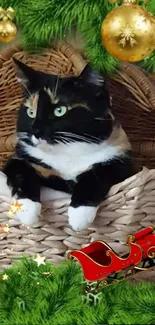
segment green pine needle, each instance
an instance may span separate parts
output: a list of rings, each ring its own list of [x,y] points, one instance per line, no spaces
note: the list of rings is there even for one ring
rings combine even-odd
[[[105,72],[111,72],[115,70],[118,65],[118,61],[114,58],[106,51],[101,42],[101,36],[100,34],[102,23],[107,14],[116,6],[121,4],[121,0],[119,0],[113,5],[109,4],[108,0],[36,0],[0,0],[0,6],[5,9],[10,6],[14,8],[16,15],[16,21],[17,26],[21,31],[21,43],[23,47],[31,52],[37,52],[52,45],[53,41],[56,39],[62,39],[65,33],[68,33],[74,25],[82,33],[84,40],[84,45],[88,59],[97,68]],[[141,62],[143,67],[151,72],[155,72],[155,50],[148,59]],[[155,0],[150,0],[146,6],[147,9],[155,16]],[[139,0],[138,5],[144,5],[143,1]]]
[[[142,283],[134,285],[124,281],[123,282],[106,288],[98,293],[89,295],[84,297],[84,292],[83,277],[80,266],[73,261],[66,261],[57,266],[47,263],[38,267],[36,262],[31,259],[23,257],[20,262],[16,262],[11,268],[7,269],[0,274],[0,325],[7,325],[65,325],[118,324],[155,324],[155,283]],[[6,272],[8,279],[4,281],[2,277]]]

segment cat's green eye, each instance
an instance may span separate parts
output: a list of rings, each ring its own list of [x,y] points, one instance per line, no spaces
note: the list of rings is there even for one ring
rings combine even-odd
[[[36,116],[36,110],[32,108],[28,108],[27,110],[27,114],[30,118],[34,119]]]
[[[66,114],[67,110],[68,109],[64,106],[59,106],[61,107],[57,107],[54,111],[54,114],[55,116],[60,117]]]

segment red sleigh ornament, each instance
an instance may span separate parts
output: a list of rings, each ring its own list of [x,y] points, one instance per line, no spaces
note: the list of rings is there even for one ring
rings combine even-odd
[[[109,285],[114,282],[118,282],[117,275],[119,275],[119,281],[125,279],[130,275],[130,276],[136,273],[149,268],[154,265],[155,251],[155,239],[154,228],[151,226],[143,230],[130,236],[128,236],[127,241],[130,250],[129,254],[125,255],[121,257],[115,252],[112,249],[108,244],[103,241],[98,240],[91,243],[91,244],[84,248],[70,252],[68,255],[69,258],[76,258],[80,263],[82,267],[85,279],[90,282],[97,282],[97,283],[94,289],[96,290],[99,288],[99,284],[103,281],[104,285]]]

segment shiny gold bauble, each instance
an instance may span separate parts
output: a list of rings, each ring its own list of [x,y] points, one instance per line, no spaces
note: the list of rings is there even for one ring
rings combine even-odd
[[[0,42],[7,42],[5,43],[13,41],[15,38],[17,33],[17,29],[14,23],[9,20],[4,20],[0,21]]]
[[[103,44],[106,50],[114,57],[118,59],[123,61],[134,62],[142,60],[150,54],[155,48],[155,20],[153,16],[143,7],[135,4],[135,0],[124,0],[122,5],[115,8],[107,15],[102,25],[101,32],[101,36]]]

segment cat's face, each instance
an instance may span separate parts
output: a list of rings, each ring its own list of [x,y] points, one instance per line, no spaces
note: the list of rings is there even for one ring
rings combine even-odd
[[[98,142],[108,138],[112,130],[113,119],[109,110],[109,96],[105,84],[104,78],[98,73],[87,66],[79,77],[60,78],[60,77],[46,74],[41,72],[35,71],[21,63],[22,62],[15,61],[20,73],[20,78],[24,88],[24,92],[23,101],[19,112],[19,116],[17,126],[17,131],[20,137],[25,136],[34,146],[38,139],[45,140],[50,144],[72,141]]]

